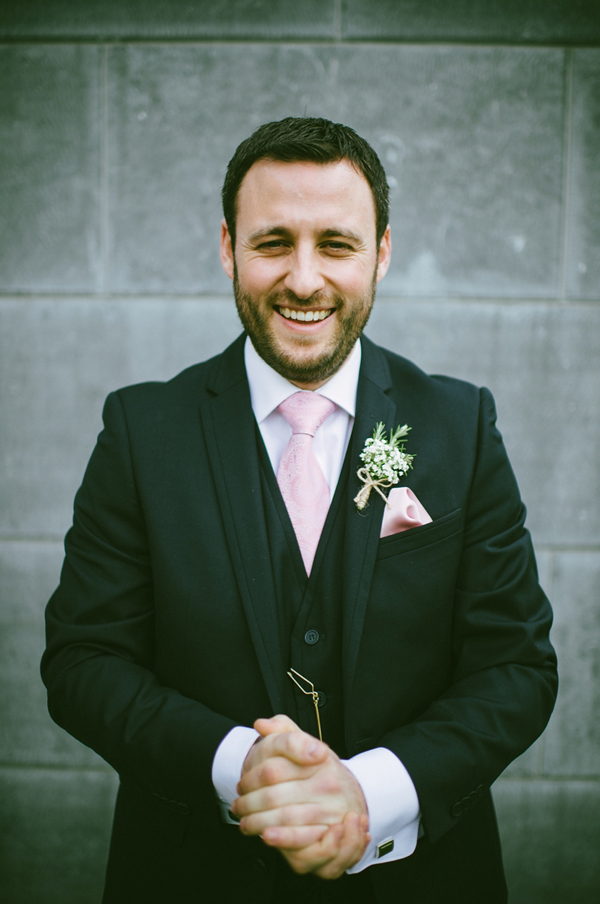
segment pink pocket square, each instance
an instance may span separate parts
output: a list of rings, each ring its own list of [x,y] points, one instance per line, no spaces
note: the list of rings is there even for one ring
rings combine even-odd
[[[414,527],[430,523],[432,519],[412,491],[406,487],[392,489],[388,496],[388,503],[385,507],[381,529],[380,538],[387,537]]]

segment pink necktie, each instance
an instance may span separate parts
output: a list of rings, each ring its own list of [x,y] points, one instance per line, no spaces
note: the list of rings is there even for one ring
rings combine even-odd
[[[293,526],[307,573],[310,574],[318,543],[328,511],[330,500],[329,488],[322,471],[312,450],[312,439],[325,420],[335,409],[335,404],[323,396],[313,392],[296,392],[277,407],[292,429],[292,434],[283,453],[278,470],[277,480]]]

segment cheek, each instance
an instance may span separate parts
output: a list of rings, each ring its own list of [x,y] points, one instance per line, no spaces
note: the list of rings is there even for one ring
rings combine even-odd
[[[356,298],[370,294],[375,268],[366,267],[362,262],[343,261],[343,267],[340,262],[329,267],[324,271],[324,276],[339,293],[349,298]]]
[[[282,262],[271,259],[259,259],[246,263],[238,272],[240,282],[244,289],[252,294],[256,294],[269,291],[283,278],[285,271]]]

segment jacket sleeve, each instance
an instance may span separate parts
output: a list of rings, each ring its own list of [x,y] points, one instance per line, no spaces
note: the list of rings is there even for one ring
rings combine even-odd
[[[104,409],[104,426],[75,500],[73,525],[65,540],[66,555],[59,584],[46,609],[47,648],[42,660],[41,674],[48,690],[49,711],[53,719],[75,737],[98,752],[113,768],[167,798],[191,804],[215,799],[210,777],[212,760],[218,745],[236,722],[159,683],[153,671],[154,645],[154,617],[152,572],[144,515],[135,483],[126,420],[119,394],[110,394]]]
[[[386,734],[379,742],[396,753],[410,773],[418,793],[426,836],[433,842],[452,827],[516,756],[523,752],[543,731],[553,707],[557,689],[556,656],[548,638],[552,617],[550,605],[540,587],[530,535],[524,527],[525,511],[500,435],[495,426],[495,407],[489,390],[481,391],[476,455],[467,501],[464,537],[454,596],[452,627],[452,676],[447,688],[413,722]]]

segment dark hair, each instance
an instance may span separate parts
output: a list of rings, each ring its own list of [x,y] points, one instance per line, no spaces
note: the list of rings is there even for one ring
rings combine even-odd
[[[389,221],[389,190],[384,169],[377,155],[370,145],[351,128],[322,118],[299,118],[289,117],[279,121],[264,124],[238,146],[228,166],[222,190],[222,201],[225,220],[234,246],[237,208],[237,198],[243,179],[253,164],[262,159],[268,159],[285,162],[310,162],[325,164],[348,160],[366,179],[371,189],[375,205],[377,246],[381,240]]]

